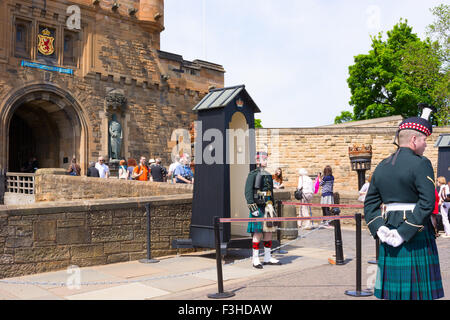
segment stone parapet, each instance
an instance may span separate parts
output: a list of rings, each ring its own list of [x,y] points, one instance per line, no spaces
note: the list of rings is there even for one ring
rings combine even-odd
[[[177,253],[170,245],[173,239],[188,238],[191,217],[192,195],[176,195],[172,196],[146,197],[135,199],[112,199],[66,202],[41,203],[25,206],[5,206],[0,209],[0,278],[17,276],[63,269],[73,265],[81,267],[141,259],[146,257],[147,242],[146,215],[145,205],[151,202],[151,240],[152,258]]]
[[[193,189],[193,185],[181,184],[174,184],[157,182],[129,180],[121,180],[113,178],[107,179],[95,178],[84,176],[77,176],[46,174],[39,174],[39,169],[35,181],[35,198],[36,202],[51,201],[64,201],[82,199],[130,198],[138,197],[159,196],[171,195],[188,194],[192,195]]]

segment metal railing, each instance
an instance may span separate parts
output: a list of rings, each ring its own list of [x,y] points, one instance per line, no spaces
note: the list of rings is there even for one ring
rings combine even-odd
[[[6,172],[6,192],[22,194],[30,194],[30,195],[35,193],[35,173],[24,173]]]

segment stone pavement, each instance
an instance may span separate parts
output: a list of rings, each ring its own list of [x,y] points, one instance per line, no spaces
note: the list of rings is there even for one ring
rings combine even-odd
[[[146,264],[136,261],[52,272],[5,279],[9,283],[0,282],[0,299],[53,300],[142,300],[150,299],[159,300],[209,300],[206,294],[218,292],[214,250],[172,257],[160,258],[160,263]],[[347,264],[340,266],[332,265],[327,262],[334,255],[334,231],[330,229],[316,229],[312,231],[301,231],[306,237],[295,241],[285,240],[282,244],[290,243],[282,249],[288,250],[288,254],[275,254],[283,262],[283,266],[266,266],[261,270],[253,269],[248,258],[251,250],[229,250],[223,270],[225,291],[232,291],[236,295],[229,299],[250,300],[258,299],[273,300],[301,300],[305,299],[326,300],[361,299],[377,299],[373,297],[363,298],[348,297],[344,294],[344,290],[355,290],[356,279],[355,272],[355,237],[354,226],[344,226],[343,231],[344,254]],[[374,258],[375,242],[365,229],[362,233],[362,290],[373,284],[376,266],[366,263]],[[446,299],[450,298],[450,239],[437,238]],[[77,287],[78,281],[82,284]]]

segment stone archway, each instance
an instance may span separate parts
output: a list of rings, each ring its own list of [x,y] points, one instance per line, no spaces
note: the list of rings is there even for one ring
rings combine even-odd
[[[79,103],[66,91],[52,84],[34,84],[12,92],[0,108],[0,121],[2,125],[0,135],[0,170],[12,172],[21,171],[24,163],[31,157],[36,157],[40,168],[67,168],[71,159],[75,156],[83,171],[87,170],[88,158],[88,151],[89,131],[85,115]]]

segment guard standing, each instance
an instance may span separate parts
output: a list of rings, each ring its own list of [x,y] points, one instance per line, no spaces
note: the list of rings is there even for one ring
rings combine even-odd
[[[252,218],[275,217],[275,213],[273,203],[273,184],[272,175],[265,170],[267,163],[268,156],[266,152],[257,152],[256,157],[257,168],[249,173],[246,181],[245,190],[245,196],[250,212],[248,217]],[[247,232],[252,233],[252,238],[253,258],[252,263],[254,268],[262,269],[263,267],[259,259],[259,243],[263,238],[264,252],[264,257],[263,264],[274,265],[282,265],[279,261],[271,256],[272,240],[272,233],[277,230],[273,222],[262,221],[260,222],[248,222]]]
[[[426,146],[426,139],[432,132],[432,127],[428,119],[433,107],[422,104],[423,112],[422,117],[412,117],[401,122],[393,142],[399,147],[397,151],[378,165],[373,174],[371,182],[364,204],[364,213],[366,222],[370,232],[375,238],[379,238],[381,242],[379,250],[378,267],[374,295],[380,299],[399,300],[422,300],[437,299],[444,296],[441,277],[439,258],[432,225],[430,218],[434,208],[435,194],[434,172],[430,160],[423,156]]]

